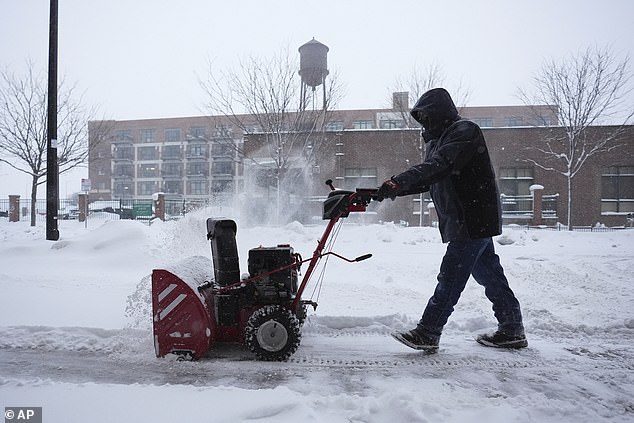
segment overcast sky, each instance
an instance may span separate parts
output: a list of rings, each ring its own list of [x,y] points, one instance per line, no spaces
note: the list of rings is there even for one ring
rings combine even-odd
[[[328,63],[331,72],[336,72],[344,88],[344,99],[338,104],[341,109],[379,108],[387,106],[396,78],[409,76],[415,67],[424,69],[430,62],[441,66],[449,87],[461,84],[471,92],[468,106],[521,104],[517,97],[518,87],[529,88],[531,76],[538,72],[545,59],[561,59],[590,46],[611,47],[619,57],[634,56],[634,0],[454,0],[449,2],[421,0],[331,0],[313,1],[289,0],[183,0],[179,1],[153,0],[59,0],[59,74],[82,90],[86,104],[98,106],[102,117],[121,120],[201,115],[205,113],[198,77],[206,74],[210,60],[219,68],[227,68],[248,55],[274,55],[286,46],[293,50],[313,38],[329,46]],[[28,59],[45,72],[47,66],[49,0],[0,0],[0,66],[18,74],[24,71]],[[28,184],[6,165],[0,164],[0,199],[12,192],[26,196]],[[87,171],[77,172],[72,182],[60,181],[60,196],[79,190],[78,178],[87,176]]]

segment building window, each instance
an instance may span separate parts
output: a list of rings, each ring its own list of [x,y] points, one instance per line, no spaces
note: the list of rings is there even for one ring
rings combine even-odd
[[[358,121],[354,121],[353,124],[353,128],[356,129],[372,129],[373,127],[373,121],[371,120],[360,120]]]
[[[189,184],[190,190],[190,194],[193,195],[207,195],[207,181],[190,181]]]
[[[162,176],[165,177],[181,177],[182,175],[182,165],[179,163],[164,163],[162,167]]]
[[[194,158],[206,158],[207,146],[202,144],[197,144],[195,145],[191,145],[189,148],[189,157]]]
[[[224,125],[219,125],[214,128],[214,137],[219,138],[230,138],[232,134],[232,130],[230,126]]]
[[[511,127],[524,126],[524,124],[523,117],[519,116],[509,116],[507,117],[506,118],[506,125],[507,127]]]
[[[138,177],[141,178],[154,178],[159,176],[158,164],[140,164],[138,168]]]
[[[376,168],[345,168],[344,189],[353,190],[357,188],[377,188],[377,172]]]
[[[481,118],[472,118],[471,120],[479,126],[484,128],[487,127],[494,127],[494,119],[490,117],[483,117]]]
[[[328,122],[325,127],[326,132],[327,131],[340,131],[344,129],[344,125],[343,121],[335,121],[331,122]]]
[[[140,195],[151,195],[158,191],[157,186],[157,182],[155,181],[141,181],[143,182],[138,182],[139,194]]]
[[[206,128],[204,127],[191,127],[189,133],[190,137],[195,138],[202,138],[202,139],[206,138]]]
[[[141,142],[144,143],[150,143],[154,142],[154,129],[141,129],[140,132],[141,138]]]
[[[214,162],[212,167],[212,171],[214,175],[231,175],[232,173],[232,162]]]
[[[132,136],[132,131],[130,130],[117,130],[115,133],[115,141],[132,141],[133,137]]]
[[[125,146],[117,145],[118,146],[114,146],[114,152],[113,156],[115,160],[134,160],[134,152],[133,147],[129,146]]]
[[[533,184],[533,168],[501,168],[499,172],[499,185],[500,193],[506,195],[513,196],[526,195],[530,195],[530,191],[529,187]]]
[[[176,128],[171,128],[173,129],[166,129],[165,132],[165,142],[178,142],[180,141],[181,133],[180,129]]]
[[[207,163],[189,163],[187,170],[188,168],[187,174],[191,176],[206,176],[208,175],[207,168]]]
[[[541,114],[535,117],[535,126],[556,126],[557,124],[557,119],[551,116]]]
[[[164,186],[164,192],[167,194],[182,194],[182,182],[180,181],[165,181]]]
[[[138,159],[141,160],[154,160],[158,159],[158,155],[156,147],[139,147],[138,152]]]
[[[245,125],[244,123],[244,132],[247,134],[262,132],[259,125],[246,123]]]
[[[113,176],[116,178],[134,178],[134,172],[133,165],[131,164],[115,164],[114,167],[113,172]]]
[[[179,145],[171,145],[169,146],[164,146],[162,150],[163,152],[163,159],[180,159],[181,157],[181,146]]]
[[[212,147],[212,155],[215,157],[231,157],[233,156],[233,152],[234,150],[232,145],[227,143],[214,143]]]
[[[622,214],[634,212],[634,166],[613,166],[602,169],[601,188],[601,210],[602,214],[610,214],[615,213]]]
[[[117,182],[114,184],[113,191],[113,195],[117,198],[128,198],[134,196],[134,193],[130,184],[126,182]]]
[[[393,129],[402,128],[406,125],[404,125],[404,121],[401,119],[381,119],[379,123],[381,129]]]

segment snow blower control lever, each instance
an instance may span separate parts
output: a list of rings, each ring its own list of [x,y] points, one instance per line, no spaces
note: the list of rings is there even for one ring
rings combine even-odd
[[[287,360],[297,349],[301,339],[300,329],[306,317],[308,306],[317,307],[317,302],[301,298],[321,258],[331,255],[351,263],[369,259],[372,254],[364,254],[352,260],[331,251],[334,241],[331,237],[335,225],[352,212],[364,212],[371,201],[376,199],[377,189],[358,188],[354,191],[338,190],[329,179],[326,184],[332,189],[323,204],[323,219],[329,221],[310,259],[304,259],[287,244],[281,244],[274,247],[260,247],[249,250],[247,277],[241,277],[236,239],[237,225],[232,219],[207,218],[207,237],[211,242],[212,262],[206,265],[203,257],[198,256],[183,260],[168,269],[154,269],[152,273],[152,298],[155,351],[158,358],[171,353],[195,359],[201,358],[208,353],[216,342],[241,342],[261,360]],[[299,279],[300,265],[309,262],[300,284]],[[209,267],[213,267],[213,279],[208,280]]]

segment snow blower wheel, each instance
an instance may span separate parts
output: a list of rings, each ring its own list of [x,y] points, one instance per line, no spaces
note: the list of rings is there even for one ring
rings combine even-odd
[[[261,308],[251,315],[247,323],[245,330],[245,343],[248,349],[256,355],[258,359],[266,361],[286,361],[297,349],[301,340],[300,324],[296,316],[287,309],[276,305],[268,305]]]

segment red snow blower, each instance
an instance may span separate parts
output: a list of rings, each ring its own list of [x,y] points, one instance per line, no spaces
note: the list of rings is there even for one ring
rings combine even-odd
[[[316,308],[317,302],[302,299],[302,295],[321,258],[331,255],[349,262],[357,262],[370,258],[371,253],[350,260],[329,250],[335,241],[330,239],[336,224],[352,212],[364,212],[371,200],[376,199],[376,189],[337,190],[329,179],[326,184],[332,189],[323,205],[323,217],[328,223],[311,258],[305,260],[288,245],[254,248],[249,251],[248,274],[241,278],[236,240],[237,225],[233,220],[208,218],[206,222],[208,238],[211,245],[214,278],[210,278],[209,260],[200,256],[186,259],[169,269],[153,269],[152,276],[153,331],[156,356],[161,357],[171,353],[185,358],[200,359],[218,342],[243,343],[259,360],[286,361],[298,348],[301,338],[301,327],[306,317],[308,305]],[[305,262],[309,263],[302,279],[298,285],[300,267]]]

